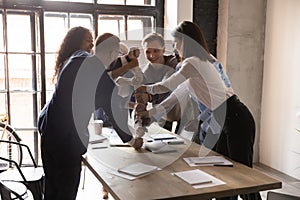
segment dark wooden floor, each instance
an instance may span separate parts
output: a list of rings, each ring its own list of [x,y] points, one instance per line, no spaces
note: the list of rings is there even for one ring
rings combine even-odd
[[[283,173],[279,171],[262,164],[259,163],[255,163],[254,166],[255,169],[259,170],[264,173],[282,182],[282,188],[280,189],[272,190],[274,191],[287,194],[295,195],[300,197],[300,180],[294,178]],[[261,192],[263,199],[266,199],[266,196],[268,191],[265,191]]]

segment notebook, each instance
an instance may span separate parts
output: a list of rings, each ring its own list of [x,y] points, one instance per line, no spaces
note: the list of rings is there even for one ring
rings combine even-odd
[[[176,152],[177,150],[175,148],[161,141],[152,141],[154,142],[149,142],[145,143],[145,149],[154,153],[159,153]]]
[[[226,159],[222,156],[207,156],[203,157],[192,157],[182,158],[191,166],[231,166],[232,168],[233,164],[233,163]]]
[[[156,166],[146,164],[139,162],[138,163],[134,163],[130,165],[118,169],[118,172],[124,173],[133,176],[138,176],[145,175],[149,173],[151,173],[158,170],[158,167]]]
[[[150,137],[154,140],[165,140],[172,139],[176,139],[176,136],[170,133],[160,133],[162,134],[151,135]]]
[[[213,182],[212,178],[209,176],[204,172],[198,169],[194,170],[191,170],[179,172],[174,173],[174,175],[180,178],[186,182],[192,185],[208,184]]]

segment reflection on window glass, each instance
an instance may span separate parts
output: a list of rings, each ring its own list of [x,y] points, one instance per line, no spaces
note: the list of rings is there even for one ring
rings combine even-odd
[[[148,5],[155,6],[155,0],[127,0],[126,3],[126,5]]]
[[[3,31],[3,19],[2,21],[3,17],[2,19],[2,13],[0,13],[0,52],[3,52],[4,50],[4,46]]]
[[[97,3],[100,4],[105,4],[122,5],[136,5],[141,6],[145,5],[150,6],[148,5],[155,6],[155,0],[98,0]]]
[[[106,4],[121,5],[125,5],[125,0],[98,0],[97,3],[100,4]]]
[[[17,90],[15,89],[22,90],[31,90],[32,88],[32,55],[16,54],[12,54],[8,55],[8,63],[9,73],[10,85],[9,85],[11,90]]]
[[[48,52],[57,52],[58,49],[60,44],[68,29],[68,17],[67,13],[45,13],[44,21],[45,39],[45,51]]]
[[[77,26],[82,26],[92,30],[92,15],[88,14],[83,14],[73,13],[68,15],[68,13],[62,13],[47,12],[45,15],[45,51],[48,52],[57,52],[62,41],[65,35],[69,29],[70,28]]]
[[[93,3],[94,0],[43,0],[46,1],[51,1],[66,2],[72,2],[87,3]]]
[[[4,63],[4,55],[2,54],[0,54],[0,91],[5,89],[5,78]]]
[[[11,103],[11,113],[11,123],[13,127],[17,127],[30,128],[34,127],[33,124],[33,95],[30,93],[11,93],[10,97]],[[22,102],[22,104],[19,103]]]
[[[106,32],[109,32],[117,36],[122,40],[124,40],[126,39],[125,34],[125,23],[124,16],[116,16],[100,15],[98,19],[98,34],[100,35]]]
[[[149,16],[128,16],[128,40],[142,40],[145,35],[153,31],[153,19],[154,21],[153,17]]]
[[[54,90],[54,85],[52,79],[54,72],[55,58],[64,37],[69,29],[76,26],[80,26],[93,30],[92,16],[91,14],[73,13],[66,13],[50,12],[46,12],[45,15],[45,51],[46,55],[45,56],[46,64],[45,62],[46,74],[46,89],[52,91]]]
[[[31,32],[30,17],[31,16],[27,15],[8,14],[7,17],[7,27],[8,47],[8,51],[11,52],[27,52],[31,51]],[[22,34],[22,36],[20,36],[20,31]]]
[[[46,86],[46,90],[48,91],[52,91],[54,90],[54,86],[55,86],[52,80],[53,78],[54,72],[55,72],[54,68],[55,62],[56,54],[50,54],[50,53],[45,55],[45,70],[46,84],[47,82]]]
[[[77,26],[81,26],[89,29],[92,29],[93,26],[92,21],[92,15],[88,14],[71,14],[70,21],[70,28]]]
[[[6,112],[6,103],[7,103],[5,99],[6,99],[6,94],[5,93],[1,93],[0,91],[0,114],[5,114]],[[1,88],[0,90],[1,92]]]

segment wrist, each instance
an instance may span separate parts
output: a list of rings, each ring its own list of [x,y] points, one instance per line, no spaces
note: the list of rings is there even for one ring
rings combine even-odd
[[[126,54],[125,59],[126,59],[128,63],[129,61],[130,63],[131,59],[128,54],[127,56]]]
[[[152,102],[153,99],[151,94],[148,93],[148,101],[151,102]]]
[[[133,146],[135,142],[135,139],[133,137],[131,140],[127,142],[130,146]]]

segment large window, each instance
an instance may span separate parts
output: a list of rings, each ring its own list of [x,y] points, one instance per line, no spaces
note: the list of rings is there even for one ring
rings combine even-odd
[[[0,95],[0,113],[7,113],[10,119],[9,123],[14,127],[24,143],[28,144],[35,153],[35,159],[39,161],[39,135],[37,131],[37,117],[42,107],[51,97],[54,87],[52,79],[54,72],[54,64],[57,51],[62,40],[66,33],[71,27],[78,26],[83,26],[91,29],[95,37],[100,34],[106,32],[110,32],[120,37],[121,40],[141,40],[143,36],[151,31],[155,31],[156,27],[163,27],[163,9],[164,1],[158,0],[37,0],[33,1],[23,0],[0,1]]]

